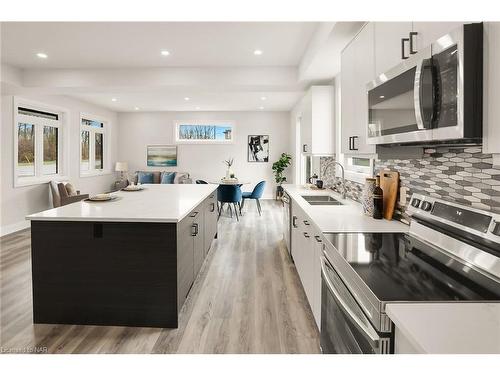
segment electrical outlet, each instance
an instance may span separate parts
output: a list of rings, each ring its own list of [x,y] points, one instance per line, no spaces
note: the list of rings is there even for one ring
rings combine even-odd
[[[401,206],[405,206],[407,203],[407,196],[408,188],[404,186],[401,186],[400,189],[400,196],[399,203]]]

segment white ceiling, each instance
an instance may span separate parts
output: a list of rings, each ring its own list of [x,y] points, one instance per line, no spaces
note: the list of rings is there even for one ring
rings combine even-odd
[[[287,111],[293,108],[309,84],[330,79],[339,72],[340,51],[360,27],[360,22],[321,23],[307,22],[84,22],[77,23],[62,22],[5,22],[1,24],[2,91],[7,94],[25,94],[68,95],[119,112],[134,111],[136,106],[142,111]],[[35,56],[40,52],[48,54],[47,60]],[[165,58],[159,53],[167,49],[171,54]],[[263,50],[263,55],[254,56],[255,49]]]
[[[212,22],[87,22],[70,23],[49,22],[8,22],[2,24],[2,58],[5,63],[24,68],[113,68],[181,66],[211,67],[216,66],[294,66],[298,64],[318,23],[308,22],[240,22],[236,23]],[[35,56],[39,52],[47,53],[48,59],[42,60]],[[171,54],[167,57],[162,57],[160,50],[168,50]],[[256,49],[262,50],[263,54],[257,57],[253,54]]]
[[[304,92],[273,92],[269,93],[263,92],[201,92],[191,93],[185,91],[176,93],[166,93],[162,92],[154,93],[136,93],[116,94],[112,95],[106,94],[76,94],[72,96],[87,102],[102,106],[118,112],[133,112],[137,106],[140,111],[289,111],[302,96]],[[189,102],[184,99],[186,96],[190,98]],[[111,101],[111,98],[117,98],[116,102]],[[260,99],[263,97],[267,98],[264,100]]]

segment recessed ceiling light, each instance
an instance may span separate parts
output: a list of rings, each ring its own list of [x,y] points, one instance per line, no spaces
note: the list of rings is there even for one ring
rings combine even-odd
[[[188,97],[184,97],[184,98],[185,101],[189,101],[191,99]]]
[[[261,100],[265,101],[266,99],[267,101],[267,97],[263,96],[262,95]]]
[[[37,53],[36,56],[39,58],[43,59],[47,59],[48,57],[49,56],[45,53],[39,52],[41,53]]]
[[[134,107],[134,110],[138,111],[140,108],[138,107]]]
[[[117,98],[112,98],[111,100],[112,102],[116,102],[117,100]]]
[[[169,56],[170,54],[171,53],[167,50],[162,50],[161,53],[162,56]]]
[[[378,97],[382,99],[386,97],[384,95],[380,95],[380,96]]]
[[[258,56],[263,54],[263,52],[264,51],[258,49],[254,50],[254,55],[257,55]]]

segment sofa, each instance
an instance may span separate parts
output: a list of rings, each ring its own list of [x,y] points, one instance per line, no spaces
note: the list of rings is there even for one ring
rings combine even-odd
[[[158,171],[153,171],[148,170],[144,171],[136,171],[132,177],[131,176],[131,181],[137,184],[138,182],[144,183],[143,181],[139,181],[139,174],[152,174],[152,182],[147,183],[160,184],[164,174],[167,173],[169,174],[172,173],[174,174],[172,183],[177,184],[192,184],[192,180],[190,177],[189,173],[185,172]]]
[[[71,184],[66,181],[54,181],[54,180],[49,183],[50,189],[52,196],[52,203],[54,208],[66,205],[72,203],[80,201],[89,197],[89,194],[80,194],[80,190],[74,190]]]

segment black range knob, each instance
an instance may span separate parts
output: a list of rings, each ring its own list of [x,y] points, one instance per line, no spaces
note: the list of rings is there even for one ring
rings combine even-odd
[[[430,202],[424,201],[423,203],[422,201],[421,209],[425,211],[430,211],[432,207],[432,204]]]
[[[418,208],[421,202],[421,200],[417,198],[413,198],[411,202],[411,205],[414,207]]]

